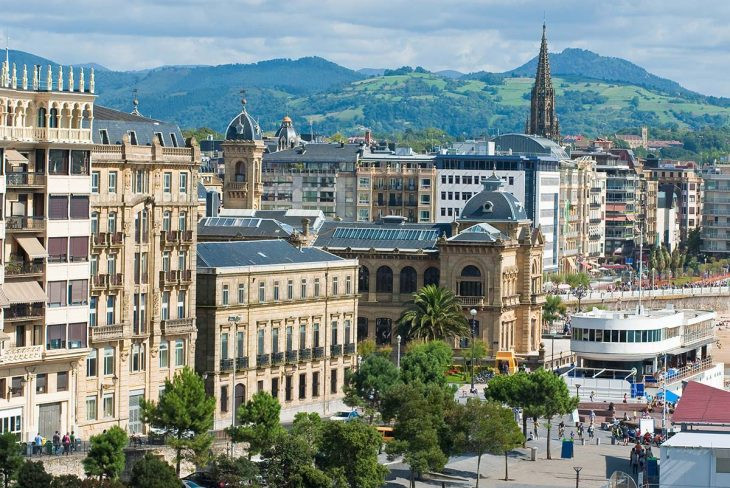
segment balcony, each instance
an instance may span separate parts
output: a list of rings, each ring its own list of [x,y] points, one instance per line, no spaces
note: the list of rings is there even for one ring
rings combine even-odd
[[[344,351],[346,355],[351,355],[355,353],[356,351],[356,345],[353,341],[352,343],[345,344],[345,346]]]
[[[12,346],[5,349],[0,356],[0,364],[9,364],[27,362],[41,361],[43,353],[43,346],[39,345],[34,346],[24,346],[18,347]]]
[[[313,358],[316,359],[320,359],[324,357],[324,348],[322,347],[315,347],[313,350]]]
[[[600,224],[603,220],[604,219],[598,218],[591,218],[589,221],[590,224]]]
[[[286,362],[289,363],[296,363],[298,360],[298,351],[294,350],[291,350],[286,352]]]
[[[331,357],[338,357],[342,355],[342,345],[337,344],[335,345],[331,345],[330,348],[331,353]]]
[[[192,244],[193,242],[193,231],[191,230],[188,230],[184,231],[180,231],[180,242],[183,244]]]
[[[107,281],[109,289],[117,289],[123,287],[123,275],[120,273],[111,274],[107,275],[108,277]]]
[[[44,272],[44,262],[38,262],[14,261],[10,261],[6,263],[5,272],[5,277],[20,277],[41,274]]]
[[[234,360],[232,359],[221,359],[220,362],[220,371],[223,372],[228,372],[233,371],[234,367]]]
[[[178,281],[178,272],[173,270],[174,271],[160,271],[159,276],[160,286],[174,286]]]
[[[284,353],[282,352],[279,352],[271,354],[271,361],[272,365],[278,365],[284,362]]]
[[[171,246],[177,244],[179,241],[179,236],[177,231],[171,231],[161,231],[161,242],[163,246]]]
[[[44,308],[42,304],[17,304],[5,309],[4,316],[5,322],[16,322],[40,319],[44,316]]]
[[[92,234],[92,236],[91,243],[92,247],[103,247],[107,246],[108,239],[107,237],[107,233],[104,233],[99,232]]]
[[[92,275],[91,286],[92,289],[101,289],[106,288],[107,278],[108,275],[104,274],[98,274],[96,275]]]
[[[120,340],[124,339],[125,333],[125,325],[120,323],[121,324],[116,324],[90,327],[90,343],[97,343]]]
[[[46,185],[46,177],[44,174],[28,173],[21,173],[9,172],[6,176],[6,184],[8,188],[20,188],[43,187]]]
[[[269,366],[270,362],[270,355],[268,354],[261,354],[256,356],[257,367],[260,368],[264,367]]]
[[[299,350],[299,360],[302,361],[307,361],[311,359],[312,355],[312,350],[308,348],[304,348]]]
[[[473,306],[484,306],[484,297],[478,296],[458,296],[459,301],[461,302],[462,306],[466,307]]]
[[[193,318],[178,318],[180,319],[165,320],[161,321],[161,332],[166,335],[179,335],[192,333],[196,331],[196,329]]]
[[[589,240],[593,241],[597,241],[601,239],[601,235],[599,234],[590,234],[589,236]]]
[[[112,247],[121,247],[123,244],[123,233],[121,232],[114,232],[116,233],[112,233],[108,234],[108,245]]]
[[[190,270],[181,270],[177,273],[179,273],[179,281],[183,284],[188,284],[192,283],[193,278],[192,277],[192,271]]]
[[[235,366],[237,371],[244,370],[249,368],[249,358],[247,357],[237,357],[235,361],[236,362]]]
[[[29,232],[37,232],[44,231],[46,227],[45,217],[23,216],[8,216],[6,222],[6,231],[13,231],[20,232],[24,231]]]

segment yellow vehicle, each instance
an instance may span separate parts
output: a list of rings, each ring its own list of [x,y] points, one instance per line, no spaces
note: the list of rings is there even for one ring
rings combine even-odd
[[[505,371],[511,374],[515,373],[517,370],[517,362],[513,352],[509,351],[498,351],[495,356],[495,360],[497,371],[501,373]]]
[[[381,434],[384,443],[388,443],[394,440],[393,428],[389,426],[378,426],[376,427],[377,431]]]

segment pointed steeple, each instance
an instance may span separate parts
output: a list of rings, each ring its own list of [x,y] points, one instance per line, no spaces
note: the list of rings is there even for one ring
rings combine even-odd
[[[559,126],[557,116],[555,112],[555,106],[554,91],[551,78],[546,32],[546,24],[543,22],[543,29],[540,52],[538,56],[538,63],[536,72],[535,83],[532,89],[531,98],[531,107],[528,127],[526,133],[544,137],[554,140],[558,145],[560,141]]]

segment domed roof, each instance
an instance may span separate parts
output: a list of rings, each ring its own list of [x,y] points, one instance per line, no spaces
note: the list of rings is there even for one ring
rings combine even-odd
[[[243,107],[241,113],[235,117],[233,119],[229,124],[226,131],[226,140],[262,140],[262,135],[261,130],[257,121],[246,112],[246,100],[242,98],[242,103]]]
[[[283,120],[282,118],[282,123],[292,123],[292,119],[288,116],[284,116]]]
[[[483,222],[498,221],[510,221],[515,222],[529,220],[523,205],[515,196],[504,191],[502,179],[493,174],[483,182],[484,189],[468,200],[462,212],[459,220],[466,221],[479,221]]]
[[[278,145],[280,150],[293,147],[298,143],[299,137],[292,124],[292,120],[289,116],[285,116],[282,120],[281,125],[275,134],[275,136],[279,141]]]

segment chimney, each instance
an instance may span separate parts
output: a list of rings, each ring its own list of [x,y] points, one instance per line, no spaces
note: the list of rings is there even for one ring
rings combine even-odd
[[[310,229],[310,221],[308,218],[304,218],[301,220],[302,228],[302,235],[306,237],[310,236],[309,235]]]
[[[365,134],[365,142],[366,146],[370,146],[372,142],[372,134],[370,129],[366,129]]]

